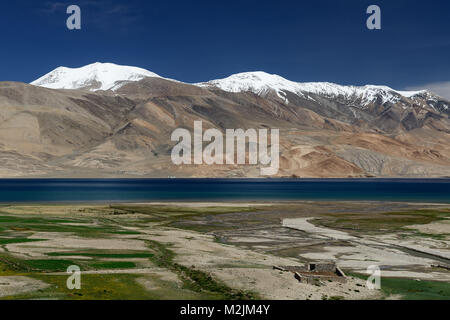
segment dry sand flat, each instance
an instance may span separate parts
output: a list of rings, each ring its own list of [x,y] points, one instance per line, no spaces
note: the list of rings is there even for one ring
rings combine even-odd
[[[430,234],[445,235],[450,238],[450,219],[446,219],[448,220],[444,220],[430,223],[431,224],[421,225],[411,225],[406,228],[418,230],[420,232]]]
[[[138,205],[153,206],[151,205],[160,206],[166,206],[186,208],[198,208],[219,207],[232,207],[230,208],[237,207],[257,207],[272,206],[274,203],[248,202],[176,202],[169,204],[165,202],[146,202],[142,203],[131,203],[127,205]]]
[[[134,240],[128,239],[86,239],[54,233],[40,233],[33,235],[35,239],[53,239],[23,244],[11,244],[7,246],[8,250],[16,255],[30,257],[45,257],[44,253],[77,249],[129,249],[146,250],[144,239],[153,240],[165,244],[172,244],[171,248],[176,254],[176,262],[186,266],[191,266],[210,273],[230,286],[236,288],[255,291],[263,297],[270,299],[321,299],[325,296],[340,296],[350,299],[378,298],[380,293],[374,291],[370,291],[364,287],[364,281],[356,279],[350,279],[346,284],[334,283],[327,283],[319,287],[299,283],[294,277],[292,273],[281,273],[271,268],[275,265],[295,265],[299,263],[294,259],[281,258],[215,242],[212,236],[189,231],[161,227],[150,224],[148,228],[126,228],[146,233]],[[112,270],[86,271],[82,274],[133,274],[147,276],[156,276],[162,280],[174,283],[181,283],[176,275],[168,270],[160,268],[149,267],[143,268]],[[138,279],[138,283],[150,290],[159,288],[153,280],[144,277]],[[30,290],[20,289],[18,284],[25,283],[26,279],[22,279],[4,295],[16,294],[36,289],[29,287]],[[50,273],[56,275],[65,275],[65,273]],[[18,276],[17,281],[22,278]],[[120,236],[124,238],[130,236]]]
[[[105,208],[105,205],[97,205],[93,204],[88,206],[84,205],[18,205],[2,207],[2,212],[10,214],[19,215],[34,215],[50,216],[73,217],[89,217],[93,216],[98,217],[104,214],[108,214],[107,208]]]
[[[297,219],[284,219],[282,224],[287,227],[297,229],[308,233],[319,238],[339,240],[345,240],[349,245],[333,245],[332,240],[328,245],[324,245],[320,251],[301,253],[302,257],[313,260],[323,260],[336,261],[339,266],[363,273],[366,271],[368,266],[377,265],[382,269],[385,276],[400,277],[413,277],[425,279],[450,281],[450,273],[432,271],[430,267],[436,261],[430,258],[412,255],[402,249],[410,249],[437,257],[450,258],[449,251],[449,243],[446,241],[439,241],[431,239],[422,239],[401,240],[395,235],[387,235],[375,237],[368,236],[360,237],[351,236],[344,232],[335,230],[329,228],[317,227],[309,222],[312,218],[299,218]],[[405,267],[418,268],[424,268],[429,270],[429,272],[418,272],[408,271],[404,269]]]
[[[386,239],[382,242],[387,243],[404,248],[423,253],[428,254],[445,259],[450,260],[450,242],[445,240],[423,239],[410,239],[406,240],[402,239],[403,240],[393,239]]]
[[[147,231],[150,239],[163,243],[172,243],[171,249],[176,253],[176,262],[185,265],[194,267],[212,274],[232,287],[237,288],[256,291],[265,298],[272,299],[321,299],[325,296],[341,296],[347,299],[356,299],[379,298],[381,293],[365,288],[365,281],[350,278],[348,282],[344,284],[327,282],[320,286],[316,286],[299,283],[290,272],[282,273],[272,268],[276,265],[299,265],[298,261],[294,259],[289,259],[261,253],[215,242],[212,236],[189,231],[184,231],[166,228],[155,231]],[[153,229],[153,226],[149,226],[149,230]]]
[[[138,283],[146,289],[149,290],[156,290],[161,289],[161,285],[148,276],[156,276],[159,280],[167,282],[174,283],[177,287],[181,289],[183,285],[183,283],[178,277],[175,273],[171,273],[166,270],[158,272],[159,271],[154,271],[146,272],[146,276],[141,277],[137,279],[136,278],[137,284]]]
[[[321,300],[324,296],[331,297],[340,297],[351,300],[370,299],[382,298],[382,294],[375,290],[370,290],[366,288],[364,281],[352,278],[348,278],[346,283],[332,282],[324,282],[321,286],[317,286],[298,282],[291,273],[274,272],[273,270],[263,269],[247,269],[229,268],[216,271],[215,274],[230,285],[237,288],[245,289],[252,288],[256,291],[262,293],[266,299],[283,300]]]
[[[296,218],[294,219],[283,219],[282,223],[283,227],[286,227],[295,229],[300,230],[324,239],[329,238],[339,240],[353,240],[357,238],[351,236],[344,232],[336,230],[318,227],[308,221],[314,218]]]
[[[43,233],[37,233],[30,237],[30,239],[42,239],[42,241],[23,243],[10,244],[6,245],[8,251],[17,255],[31,257],[46,257],[45,253],[52,252],[57,252],[63,250],[83,249],[88,250],[96,249],[99,250],[148,250],[148,249],[144,242],[139,240],[115,238],[91,239],[82,238],[61,233],[52,233],[47,232]]]
[[[22,276],[2,276],[0,279],[0,297],[2,297],[34,291],[48,287],[48,284],[42,281]]]

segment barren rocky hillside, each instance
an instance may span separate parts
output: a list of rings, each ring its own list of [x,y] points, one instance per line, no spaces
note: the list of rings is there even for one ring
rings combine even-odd
[[[410,98],[401,96],[388,100],[375,96],[369,101],[356,97],[338,95],[333,97],[317,93],[301,95],[295,92],[270,90],[257,93],[250,91],[230,92],[213,85],[190,85],[155,77],[125,84],[115,91],[96,91],[49,89],[21,83],[0,82],[0,177],[260,177],[259,166],[236,166],[232,165],[210,166],[174,166],[170,158],[171,149],[176,143],[170,140],[171,133],[178,127],[193,129],[194,120],[202,120],[204,129],[215,127],[222,131],[228,128],[280,128],[280,168],[278,176],[317,177],[437,177],[450,176],[450,103],[426,92]]]

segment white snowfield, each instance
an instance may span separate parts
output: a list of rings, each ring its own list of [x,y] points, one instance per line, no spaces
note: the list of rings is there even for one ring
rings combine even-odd
[[[427,93],[427,90],[417,91],[398,91],[386,86],[367,85],[363,86],[346,86],[325,82],[311,82],[301,83],[288,80],[280,76],[260,71],[235,74],[223,79],[193,84],[202,87],[215,87],[230,92],[251,92],[260,95],[273,91],[287,103],[286,92],[291,92],[308,99],[315,100],[308,94],[314,94],[326,97],[340,98],[357,103],[364,106],[379,99],[383,104],[388,102],[395,103],[403,97],[410,98]],[[128,82],[138,81],[147,77],[162,77],[155,73],[141,68],[117,65],[110,63],[96,63],[79,68],[60,67],[32,82],[33,85],[55,89],[75,89],[88,88],[92,91],[103,90],[116,90]],[[178,82],[178,81],[165,78],[164,79]]]
[[[197,84],[204,87],[216,87],[229,92],[244,92],[249,91],[261,95],[273,90],[281,97],[285,98],[285,91],[289,91],[294,93],[301,97],[310,98],[308,94],[315,94],[327,97],[341,97],[347,100],[352,100],[361,99],[361,104],[366,105],[381,97],[383,103],[389,102],[394,103],[398,102],[401,96],[409,98],[426,93],[426,90],[416,91],[398,91],[386,86],[367,85],[365,86],[344,86],[327,82],[311,82],[301,83],[288,80],[280,76],[260,71],[255,72],[248,72],[236,74],[226,78]]]
[[[91,91],[104,90],[116,90],[126,83],[141,80],[147,77],[161,77],[157,74],[141,68],[126,66],[122,66],[110,63],[98,63],[98,62],[79,68],[75,68],[59,67],[47,74],[31,83],[33,85],[54,89],[80,89],[92,85],[93,82],[98,82],[101,86],[91,89]]]

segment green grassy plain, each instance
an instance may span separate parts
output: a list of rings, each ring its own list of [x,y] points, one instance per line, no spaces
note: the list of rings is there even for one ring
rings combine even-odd
[[[40,257],[12,254],[6,247],[15,244],[25,245],[46,240],[31,237],[37,233],[56,233],[90,240],[101,239],[136,239],[142,235],[139,228],[147,228],[151,225],[183,229],[204,233],[260,226],[268,222],[280,223],[276,214],[271,218],[271,211],[284,210],[280,208],[232,207],[181,208],[173,206],[113,205],[91,207],[87,206],[38,206],[0,207],[0,248],[4,249],[0,254],[0,276],[24,276],[40,280],[48,284],[47,288],[24,294],[9,296],[1,299],[208,299],[244,300],[261,298],[257,293],[247,290],[239,290],[231,287],[207,273],[194,267],[177,263],[176,254],[170,244],[151,240],[144,240],[147,250],[131,248],[118,250],[67,248],[49,248]],[[357,233],[380,234],[401,230],[417,236],[445,239],[446,235],[429,235],[406,229],[408,225],[425,224],[450,218],[450,209],[423,210],[381,212],[370,214],[348,213],[326,213],[316,217],[313,223],[326,227]],[[449,283],[430,281],[416,281],[412,279],[382,278],[382,289],[385,296],[398,295],[405,299],[450,299],[450,287]],[[66,286],[67,275],[63,274],[70,265],[79,265],[83,271],[100,271],[105,273],[83,274],[82,290],[69,291]],[[147,264],[175,276],[179,282],[168,280],[156,273],[143,274],[117,273],[121,269],[134,269],[142,267],[138,259],[143,259]],[[238,218],[224,222],[207,220],[213,217],[235,213]],[[298,253],[288,246],[279,255],[293,257]],[[239,216],[263,211],[270,212],[261,215]],[[217,236],[215,242],[227,243]],[[143,281],[151,285],[142,285]]]

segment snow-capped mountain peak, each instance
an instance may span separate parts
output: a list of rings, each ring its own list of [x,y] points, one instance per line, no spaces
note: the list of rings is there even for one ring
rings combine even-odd
[[[207,87],[216,87],[229,92],[241,92],[250,91],[257,94],[261,94],[270,89],[279,91],[283,90],[287,90],[292,92],[296,92],[298,88],[298,83],[290,81],[280,76],[260,71],[254,72],[247,72],[235,74],[223,79],[213,80],[206,82],[197,84],[197,85]]]
[[[223,79],[214,80],[196,84],[203,87],[216,87],[229,92],[244,92],[249,91],[261,95],[271,91],[275,91],[279,97],[288,102],[285,91],[291,92],[308,99],[312,99],[309,94],[314,94],[329,97],[339,97],[351,101],[359,100],[363,106],[367,105],[381,97],[383,103],[389,102],[394,103],[398,102],[402,96],[409,99],[426,91],[398,91],[386,86],[369,85],[363,86],[345,86],[327,82],[311,82],[301,83],[288,80],[278,75],[268,73],[260,71],[248,72],[235,74]]]
[[[371,85],[361,86],[347,86],[326,82],[307,82],[301,83],[288,80],[278,75],[268,73],[261,71],[234,74],[226,78],[194,84],[201,87],[217,88],[230,92],[252,92],[262,96],[274,91],[285,103],[289,103],[288,92],[293,93],[300,97],[311,100],[315,100],[315,96],[336,99],[346,104],[364,107],[374,102],[385,103],[396,103],[405,98],[413,99],[417,97],[426,95],[428,100],[435,96],[425,90],[419,91],[398,91],[386,86]],[[102,90],[116,90],[128,83],[138,81],[148,77],[162,78],[155,73],[138,67],[116,65],[112,63],[101,63],[97,62],[80,68],[59,67],[30,84],[38,86],[55,89],[80,89],[93,91]],[[177,80],[167,79],[173,81]]]
[[[157,74],[141,68],[128,66],[123,66],[110,63],[101,63],[97,62],[95,63],[78,68],[59,67],[47,74],[31,83],[33,85],[54,89],[86,89],[91,91],[104,90],[115,90],[129,82],[138,81],[147,77],[161,77]]]

